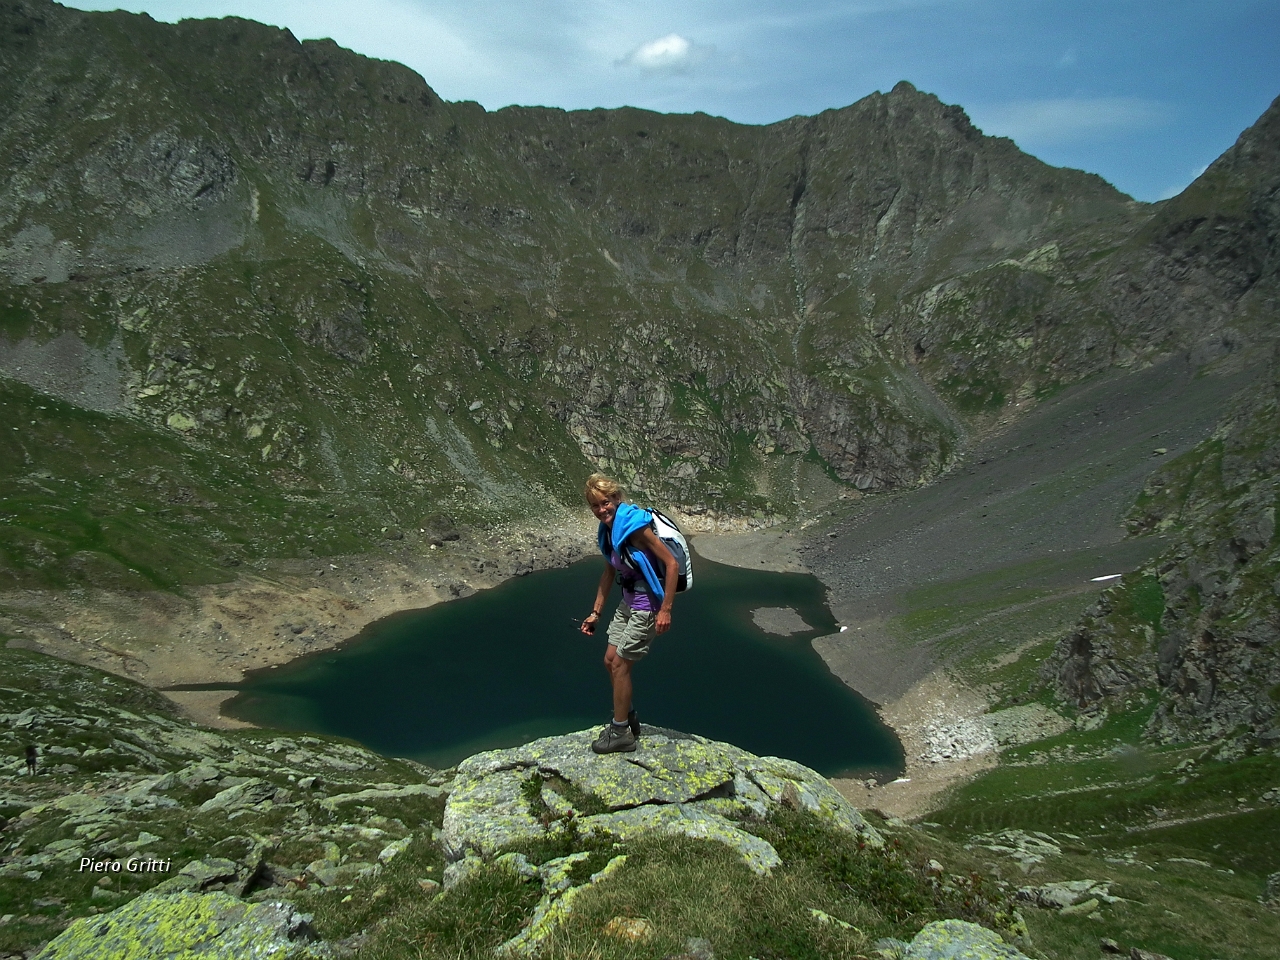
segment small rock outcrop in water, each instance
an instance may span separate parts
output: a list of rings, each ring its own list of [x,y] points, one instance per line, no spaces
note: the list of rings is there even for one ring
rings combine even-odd
[[[762,607],[752,611],[752,618],[757,627],[768,633],[781,636],[789,636],[793,634],[811,631],[815,629],[803,619],[795,609],[787,607]]]
[[[622,840],[650,829],[719,841],[736,849],[750,868],[763,875],[782,862],[771,845],[739,828],[729,817],[745,814],[765,815],[774,804],[809,810],[833,825],[862,837],[870,846],[882,846],[883,838],[820,774],[794,761],[753,755],[732,745],[661,728],[645,727],[636,753],[596,756],[589,748],[596,731],[585,731],[538,740],[521,747],[478,754],[460,764],[444,814],[442,839],[447,857],[454,862],[446,876],[447,887],[503,846],[562,828],[569,814],[582,835],[605,833]],[[540,817],[531,806],[539,800],[550,817]]]

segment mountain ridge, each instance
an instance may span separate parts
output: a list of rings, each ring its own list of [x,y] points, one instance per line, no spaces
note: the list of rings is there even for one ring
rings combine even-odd
[[[317,557],[424,548],[437,528],[482,531],[494,523],[577,506],[579,478],[594,468],[616,473],[640,496],[680,508],[695,526],[806,520],[861,494],[910,489],[952,470],[977,440],[1068,384],[1117,366],[1135,368],[1187,351],[1195,365],[1253,351],[1271,335],[1275,306],[1275,106],[1181,198],[1151,206],[1135,203],[1094,175],[1048,167],[906,82],[842,108],[759,127],[630,109],[579,111],[446,103],[409,69],[241,19],[164,24],[126,13],[87,14],[40,0],[21,0],[0,10],[0,160],[0,402],[23,430],[6,437],[2,581],[8,589],[177,590]]]

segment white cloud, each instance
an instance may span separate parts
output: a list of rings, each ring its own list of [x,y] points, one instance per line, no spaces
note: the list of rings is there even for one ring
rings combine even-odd
[[[1077,64],[1078,60],[1077,54],[1074,48],[1069,48],[1063,54],[1057,62],[1057,67],[1061,69],[1065,69],[1073,67]]]
[[[1104,97],[1100,98],[1067,98],[1012,102],[971,110],[974,121],[986,134],[1010,137],[1024,147],[1066,144],[1074,141],[1099,139],[1115,134],[1126,134],[1163,125],[1170,117],[1170,109],[1158,102],[1130,97]]]
[[[684,73],[714,53],[713,47],[696,44],[677,33],[672,33],[641,45],[615,64],[619,66],[632,66],[648,72],[659,73]]]

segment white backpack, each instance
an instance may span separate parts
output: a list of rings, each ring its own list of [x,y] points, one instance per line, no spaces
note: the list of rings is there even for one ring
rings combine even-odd
[[[690,551],[686,539],[676,523],[657,509],[651,509],[652,519],[650,526],[656,535],[670,551],[675,559],[680,571],[676,592],[684,592],[693,587],[693,574]]]

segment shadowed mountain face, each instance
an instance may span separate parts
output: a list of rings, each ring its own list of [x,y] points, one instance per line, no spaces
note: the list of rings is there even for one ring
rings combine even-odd
[[[1273,357],[1267,374],[1233,404],[1210,437],[1151,475],[1126,520],[1131,534],[1168,533],[1170,542],[1152,561],[1105,592],[1058,645],[1042,671],[1062,699],[1084,706],[1115,705],[1134,693],[1153,688],[1160,693],[1159,706],[1147,726],[1146,734],[1167,741],[1256,736],[1264,748],[1280,741],[1280,557],[1276,526],[1277,478],[1280,472],[1280,357]]]
[[[1180,198],[1154,207],[1135,203],[1093,175],[1052,168],[975,129],[962,111],[904,83],[848,107],[763,127],[626,109],[573,112],[444,102],[411,70],[240,19],[159,24],[142,15],[81,13],[36,0],[0,9],[0,391],[7,423],[0,482],[15,511],[3,537],[7,583],[84,582],[146,587],[222,577],[218,567],[260,557],[365,549],[370,537],[435,521],[477,523],[575,500],[580,479],[594,464],[692,513],[772,518],[796,515],[802,485],[826,475],[867,492],[916,486],[952,467],[976,430],[1085,375],[1188,350],[1197,363],[1252,344],[1275,322],[1277,106]]]

